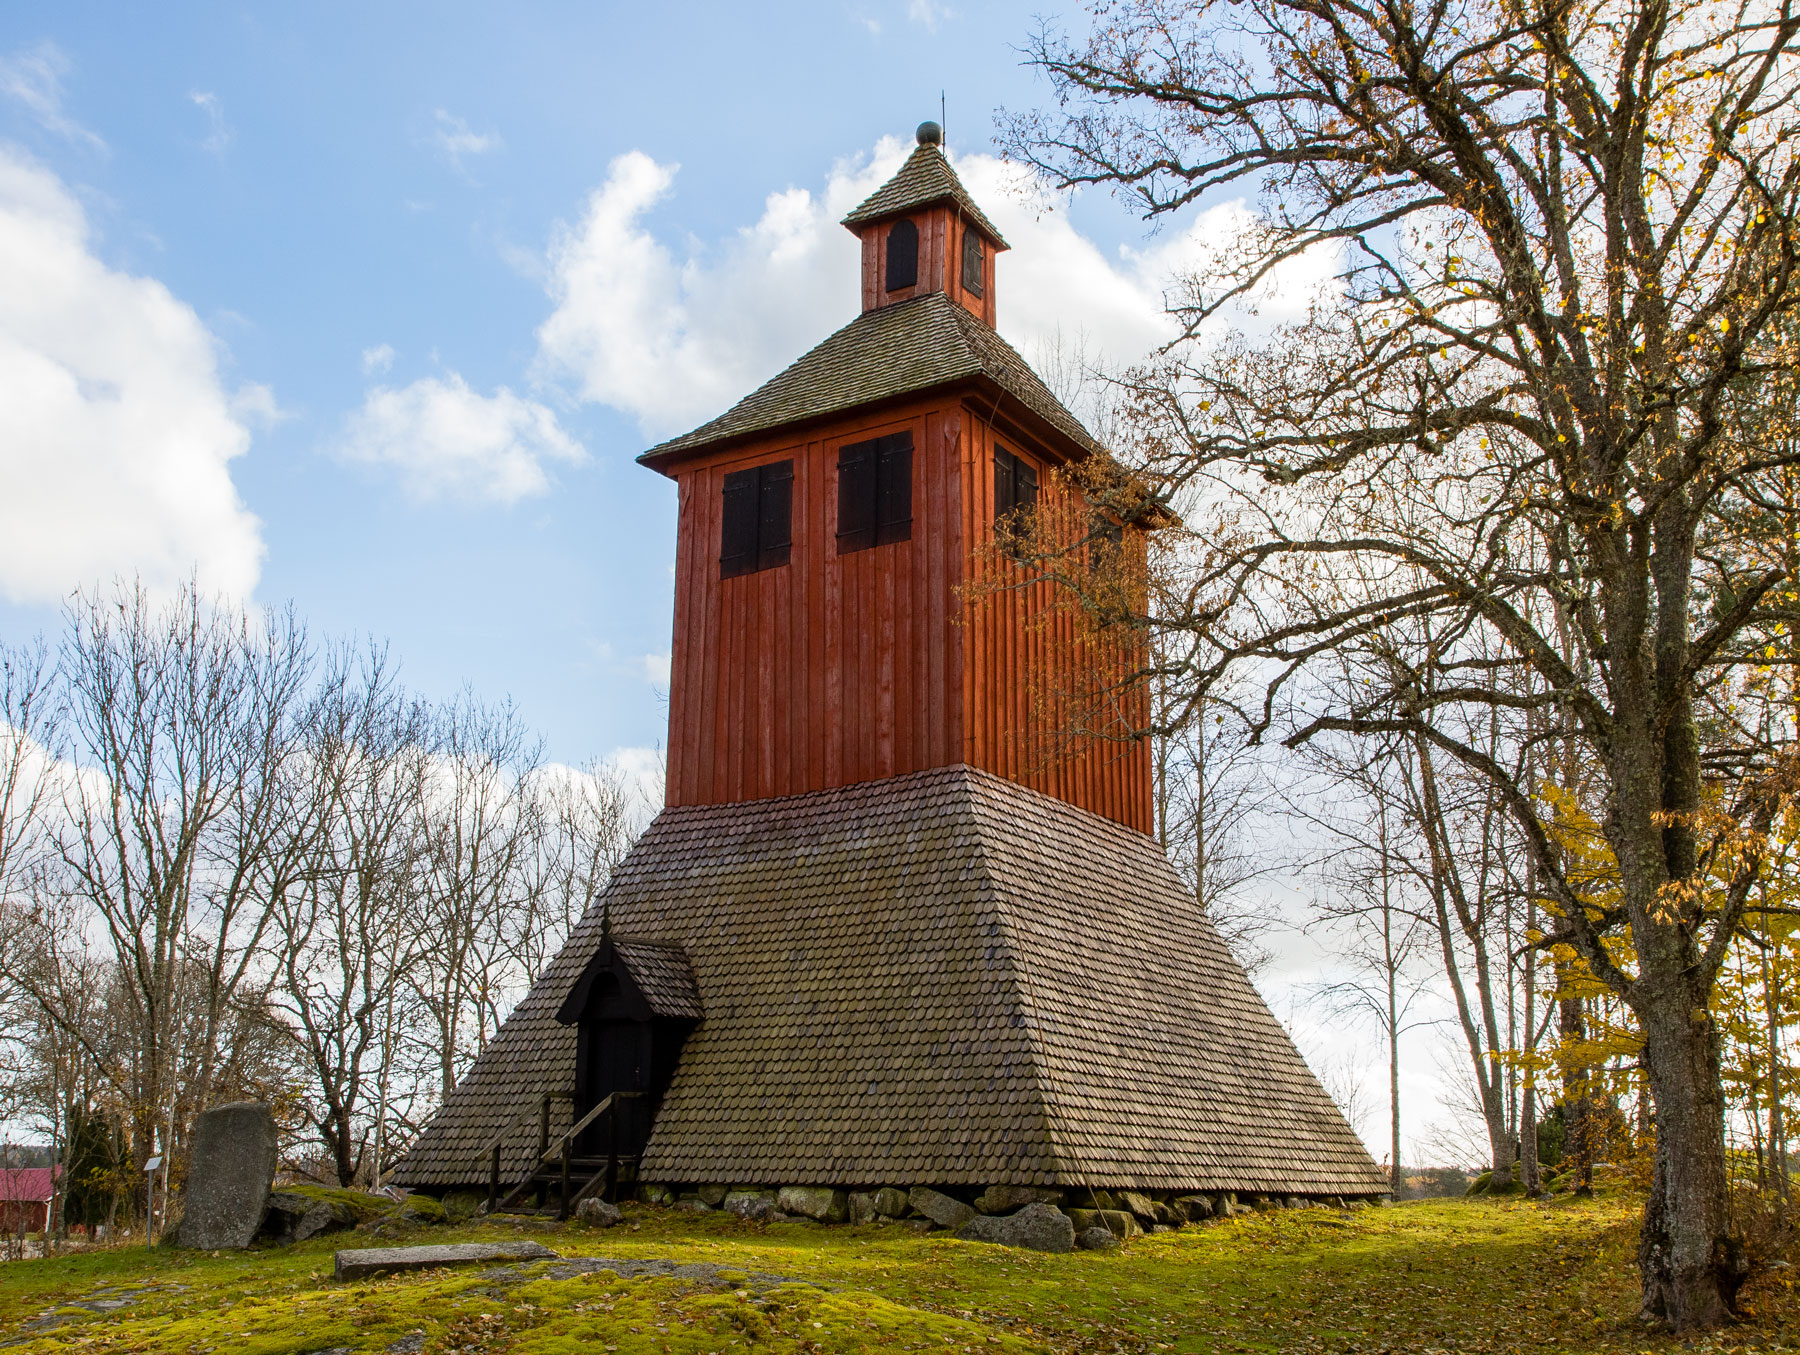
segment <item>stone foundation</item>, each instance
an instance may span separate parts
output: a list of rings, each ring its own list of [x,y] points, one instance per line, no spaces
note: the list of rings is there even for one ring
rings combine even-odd
[[[993,1186],[981,1189],[959,1186],[734,1186],[649,1183],[637,1188],[641,1203],[696,1212],[723,1211],[758,1221],[803,1219],[825,1224],[905,1224],[924,1231],[944,1229],[975,1240],[1002,1240],[1015,1234],[1040,1238],[1056,1235],[1059,1229],[1045,1226],[1049,1216],[1060,1213],[1070,1221],[1076,1246],[1106,1245],[1095,1229],[1116,1240],[1274,1209],[1363,1207],[1383,1197],[1305,1196],[1247,1192]],[[1031,1226],[1008,1231],[986,1221],[1020,1217],[1029,1209]]]

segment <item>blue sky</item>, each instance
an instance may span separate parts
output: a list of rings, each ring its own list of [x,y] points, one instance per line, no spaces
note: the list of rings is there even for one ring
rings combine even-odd
[[[602,5],[8,6],[0,25],[0,295],[0,375],[0,463],[17,494],[0,530],[0,636],[54,631],[68,589],[135,573],[162,587],[193,569],[208,585],[264,603],[292,600],[319,633],[384,635],[421,690],[511,696],[564,762],[657,744],[663,735],[662,664],[670,646],[673,488],[631,461],[649,443],[708,417],[853,315],[854,243],[833,221],[890,171],[946,90],[951,148],[1019,246],[1002,261],[1002,326],[1028,353],[1058,326],[1121,359],[1157,337],[1159,276],[1177,242],[1149,236],[1113,202],[1027,203],[991,158],[995,109],[1033,105],[1048,94],[1018,53],[1036,20],[1025,6],[874,0],[850,5]]]
[[[107,5],[65,1],[0,9],[0,641],[56,632],[69,590],[136,574],[163,590],[186,578],[255,603],[293,602],[318,634],[385,636],[415,689],[445,699],[465,684],[490,701],[510,696],[559,762],[614,756],[634,768],[663,740],[672,601],[674,486],[632,462],[644,447],[712,417],[856,313],[856,244],[835,222],[895,169],[946,91],[950,150],[966,182],[1015,247],[998,262],[999,329],[1030,358],[1129,362],[1169,335],[1162,290],[1242,222],[1242,204],[1218,202],[1152,234],[1110,198],[1045,199],[994,158],[995,110],[1039,105],[1051,96],[1019,55],[1041,7],[914,0],[772,5],[421,4]],[[1312,976],[1310,957],[1294,953],[1264,978],[1311,1053],[1344,1043],[1293,1006],[1288,981]]]

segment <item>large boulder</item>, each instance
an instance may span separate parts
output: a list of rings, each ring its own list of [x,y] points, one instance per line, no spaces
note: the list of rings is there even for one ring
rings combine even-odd
[[[990,1187],[974,1200],[975,1207],[983,1214],[1007,1214],[1033,1203],[1062,1205],[1065,1193],[1057,1188],[1006,1185]]]
[[[182,1246],[205,1250],[243,1249],[254,1239],[263,1221],[278,1160],[277,1132],[269,1105],[242,1101],[219,1106],[201,1113],[195,1125],[178,1242]]]
[[[359,1221],[356,1211],[346,1203],[299,1192],[275,1191],[268,1196],[266,1212],[258,1234],[282,1245],[303,1241],[317,1234],[353,1228]]]
[[[909,1202],[912,1209],[939,1226],[952,1229],[959,1228],[977,1215],[976,1211],[970,1206],[952,1197],[927,1187],[916,1187],[909,1192]]]
[[[788,1186],[780,1191],[776,1206],[780,1211],[826,1223],[841,1223],[847,1217],[847,1199],[844,1191],[829,1187],[811,1186]]]
[[[619,1225],[623,1220],[622,1211],[614,1204],[595,1197],[591,1197],[580,1202],[575,1211],[576,1220],[593,1227],[605,1228]]]
[[[1197,1223],[1210,1219],[1215,1214],[1214,1201],[1206,1195],[1194,1194],[1176,1198],[1172,1205],[1184,1212],[1188,1221]]]
[[[1083,1250],[1104,1250],[1118,1247],[1120,1241],[1107,1227],[1095,1225],[1082,1230],[1076,1236],[1076,1245]]]
[[[876,1196],[874,1192],[854,1191],[848,1193],[848,1211],[849,1221],[853,1224],[865,1224],[875,1222],[879,1216],[876,1206]]]
[[[759,1221],[770,1221],[777,1211],[776,1198],[772,1191],[752,1188],[741,1188],[729,1191],[722,1202],[724,1210],[741,1218]]]
[[[1070,1252],[1075,1248],[1076,1231],[1072,1220],[1053,1205],[1039,1202],[1027,1204],[1016,1212],[1006,1216],[978,1215],[956,1231],[958,1239],[1050,1252]]]
[[[1143,1230],[1133,1215],[1127,1211],[1108,1209],[1070,1209],[1068,1213],[1077,1231],[1082,1232],[1094,1227],[1105,1227],[1121,1240],[1142,1235]]]
[[[1140,1222],[1146,1226],[1157,1222],[1155,1204],[1148,1196],[1136,1191],[1123,1190],[1114,1192],[1119,1208],[1126,1210],[1138,1218]]]
[[[884,1217],[899,1219],[905,1217],[911,1209],[908,1192],[894,1187],[885,1187],[874,1192],[874,1206],[877,1213]]]

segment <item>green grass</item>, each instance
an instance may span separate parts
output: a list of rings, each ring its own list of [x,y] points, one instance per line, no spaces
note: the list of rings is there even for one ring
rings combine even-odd
[[[232,1352],[289,1355],[335,1347],[374,1352],[413,1332],[423,1333],[427,1355],[705,1352],[969,1351],[1192,1352],[1612,1352],[1800,1349],[1800,1309],[1780,1271],[1748,1290],[1749,1322],[1699,1345],[1678,1345],[1636,1323],[1632,1269],[1636,1203],[1623,1192],[1585,1201],[1445,1200],[1342,1215],[1326,1210],[1282,1212],[1136,1239],[1118,1251],[1061,1256],[1015,1252],[892,1227],[828,1228],[798,1223],[757,1226],[726,1217],[630,1209],[631,1226],[604,1232],[534,1223],[419,1230],[419,1242],[533,1237],[563,1254],[698,1261],[812,1282],[764,1288],[735,1280],[724,1288],[659,1278],[621,1280],[610,1271],[554,1281],[540,1263],[521,1284],[496,1285],[471,1268],[340,1285],[330,1278],[334,1247],[368,1245],[365,1235],[341,1234],[288,1248],[218,1256],[138,1248],[0,1266],[0,1342],[25,1352]],[[67,1306],[108,1289],[146,1289],[129,1307],[102,1316]],[[29,1334],[29,1323],[59,1309],[77,1314],[53,1330]]]

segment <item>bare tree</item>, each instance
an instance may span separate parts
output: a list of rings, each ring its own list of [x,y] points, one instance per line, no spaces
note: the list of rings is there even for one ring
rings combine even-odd
[[[443,1094],[447,1095],[492,1033],[529,976],[521,974],[512,958],[513,918],[530,905],[529,872],[542,822],[531,784],[542,757],[541,744],[529,736],[510,705],[488,708],[466,693],[439,716],[425,789],[424,847],[419,878],[419,926],[428,940],[410,979],[433,1024],[433,1040]]]
[[[409,1022],[404,984],[426,938],[417,929],[412,904],[424,846],[424,789],[431,731],[429,710],[396,688],[384,653],[338,650],[305,721],[305,746],[326,817],[294,886],[277,897],[274,939],[279,978],[271,997],[293,1030],[308,1074],[307,1110],[339,1185],[352,1186],[363,1174],[378,1182],[398,1045]]]
[[[1407,898],[1413,880],[1401,857],[1390,796],[1379,794],[1358,799],[1364,813],[1359,819],[1327,818],[1331,833],[1347,842],[1347,849],[1330,853],[1332,887],[1322,892],[1316,907],[1323,918],[1340,925],[1341,953],[1350,963],[1346,974],[1318,985],[1313,995],[1336,1013],[1374,1024],[1385,1046],[1388,1089],[1390,1186],[1395,1199],[1404,1193],[1401,1098],[1401,1040],[1408,1031],[1432,1023],[1416,1009],[1429,990],[1429,969],[1420,964],[1420,956],[1431,935],[1416,906]],[[1378,777],[1388,769],[1378,761],[1365,772]],[[1320,822],[1316,812],[1306,811],[1296,816]]]
[[[1409,736],[1489,781],[1514,819],[1565,941],[1637,1017],[1656,1114],[1657,1162],[1640,1250],[1644,1310],[1681,1330],[1725,1321],[1745,1272],[1728,1224],[1719,1033],[1703,1014],[1750,898],[1763,833],[1786,791],[1765,751],[1732,720],[1699,722],[1708,694],[1790,617],[1791,567],[1741,520],[1758,516],[1790,460],[1781,445],[1732,437],[1732,392],[1796,364],[1787,332],[1800,247],[1800,122],[1792,117],[1800,12],[1706,0],[1599,0],[1542,7],[1437,1],[1395,9],[1342,0],[1258,0],[1236,5],[1129,0],[1104,7],[1081,41],[1041,36],[1033,55],[1055,84],[1063,111],[1012,123],[1010,150],[1064,184],[1112,184],[1154,215],[1178,211],[1214,191],[1262,190],[1254,221],[1180,297],[1190,342],[1138,383],[1136,461],[1153,484],[1207,485],[1220,510],[1193,530],[1210,551],[1192,612],[1155,621],[1208,636],[1220,667],[1252,664],[1266,684],[1252,719],[1298,743],[1325,731]],[[1616,910],[1597,912],[1565,880],[1541,809],[1514,774],[1456,736],[1435,709],[1563,709],[1601,778],[1621,890]],[[1413,657],[1440,666],[1427,709],[1391,686],[1311,711],[1283,699],[1314,659],[1397,617],[1432,617],[1432,636],[1482,636],[1480,645]],[[1258,292],[1284,263],[1312,251],[1340,265],[1303,320],[1262,339],[1199,345],[1202,325]],[[1348,607],[1317,613],[1300,604],[1309,583],[1352,557],[1375,585]],[[1554,639],[1560,616],[1587,666],[1570,666]],[[1492,655],[1533,681],[1491,682]],[[1150,505],[1121,493],[1114,511],[1140,521]],[[1629,964],[1607,945],[1615,931],[1630,935]]]
[[[289,614],[252,620],[239,610],[203,600],[191,585],[159,608],[139,585],[108,598],[77,597],[61,662],[76,769],[63,796],[59,885],[92,910],[116,964],[134,1042],[116,1078],[126,1101],[135,1159],[141,1164],[160,1146],[172,1158],[184,1116],[204,1107],[216,1084],[252,1077],[247,1060],[266,1045],[250,1033],[267,1016],[260,993],[245,993],[276,896],[291,884],[312,821],[292,818],[292,782],[301,776],[290,728],[310,661],[304,632]]]

